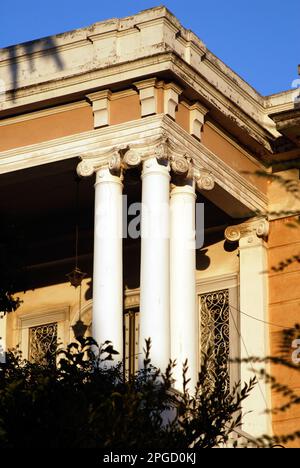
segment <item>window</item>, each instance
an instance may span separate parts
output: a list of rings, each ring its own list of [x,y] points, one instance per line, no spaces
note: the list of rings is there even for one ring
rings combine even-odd
[[[55,361],[56,357],[57,345],[57,340],[58,326],[56,321],[55,323],[47,324],[29,328],[29,358],[30,362],[43,363]]]
[[[125,363],[124,365],[126,377],[134,374],[138,371],[139,351],[139,315],[140,293],[139,289],[125,289],[125,299],[124,322],[124,358]]]
[[[49,309],[45,309],[35,313],[36,314],[21,315],[18,320],[18,325],[20,349],[24,358],[34,362],[39,361],[40,363],[41,356],[47,354],[51,360],[58,346],[68,344],[70,340],[70,314],[68,305],[57,310]]]
[[[200,295],[201,325],[201,353],[206,352],[211,349],[213,353],[213,357],[218,358],[220,365],[226,367],[230,357],[229,336],[229,322],[230,318],[229,303],[229,290],[227,289],[206,293]],[[224,371],[223,375],[220,376],[224,381],[226,389],[229,385],[229,372]],[[213,358],[209,364],[209,369],[211,377],[218,377],[215,375],[214,362]]]
[[[124,320],[124,338],[125,354],[124,352],[125,360],[125,369],[126,375],[131,375],[135,374],[138,370],[139,336],[139,313],[138,309],[132,309],[134,310],[125,311]]]
[[[237,276],[233,275],[230,276],[211,279],[198,284],[199,321],[200,349],[200,363],[204,353],[211,349],[213,356],[218,356],[221,364],[227,363],[227,370],[224,371],[223,379],[225,388],[229,388],[240,380],[240,376],[239,363],[229,362],[240,357],[239,334],[238,293],[238,283]],[[209,370],[213,380],[215,374],[215,362],[213,358],[209,364]]]

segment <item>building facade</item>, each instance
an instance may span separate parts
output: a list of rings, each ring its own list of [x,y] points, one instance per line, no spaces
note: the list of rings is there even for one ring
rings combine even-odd
[[[152,337],[152,362],[162,370],[174,358],[179,364],[175,372],[176,386],[181,387],[181,364],[188,358],[191,391],[197,379],[203,349],[210,345],[222,351],[226,360],[277,355],[282,329],[294,326],[299,315],[299,269],[297,261],[282,269],[276,267],[283,260],[299,254],[300,230],[289,228],[299,211],[299,199],[295,194],[299,185],[299,111],[296,89],[267,97],[261,96],[208,50],[198,37],[184,28],[166,8],[160,7],[142,12],[132,17],[101,22],[86,28],[0,50],[0,77],[4,90],[0,97],[0,204],[3,223],[2,251],[18,253],[16,263],[25,266],[17,280],[21,307],[0,320],[2,351],[19,346],[25,358],[34,359],[41,349],[50,349],[74,339],[73,328],[80,318],[100,344],[110,339],[125,361],[125,369],[133,373],[142,362],[145,339]],[[265,434],[285,434],[295,431],[300,417],[295,412],[273,417],[264,411],[281,403],[261,379],[243,409],[243,431],[253,437]],[[248,381],[256,369],[246,363],[230,363],[227,379],[229,384]],[[299,387],[296,374],[263,364],[259,366],[295,388]],[[69,285],[80,277],[79,268],[85,275],[79,288]],[[296,190],[286,190],[291,184]]]

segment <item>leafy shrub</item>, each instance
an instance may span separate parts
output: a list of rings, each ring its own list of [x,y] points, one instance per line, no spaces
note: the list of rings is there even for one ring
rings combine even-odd
[[[182,393],[176,392],[172,389],[172,373],[175,363],[171,362],[163,375],[151,365],[150,354],[150,340],[146,342],[144,368],[134,376],[124,377],[121,364],[113,365],[111,359],[113,354],[117,354],[110,343],[106,342],[101,350],[90,337],[71,344],[63,351],[59,351],[56,363],[43,364],[33,363],[24,360],[18,351],[8,352],[6,363],[0,369],[0,448],[21,448],[92,448],[122,450],[178,450],[190,448],[210,448],[226,442],[231,431],[239,425],[241,402],[246,398],[255,384],[254,379],[240,391],[238,386],[231,391],[225,390],[221,379],[215,381],[213,385],[208,377],[206,360],[203,364],[195,394],[190,396],[187,390],[187,363],[183,369],[184,384]],[[223,375],[220,368],[216,375]]]

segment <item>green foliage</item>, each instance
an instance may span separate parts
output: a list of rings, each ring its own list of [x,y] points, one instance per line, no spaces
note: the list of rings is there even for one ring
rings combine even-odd
[[[146,344],[144,367],[137,375],[124,378],[121,364],[112,365],[111,356],[117,353],[107,341],[101,350],[91,338],[69,345],[66,350],[59,352],[56,365],[52,363],[44,365],[24,361],[18,351],[8,353],[6,364],[0,368],[0,448],[7,448],[47,448],[99,448],[119,450],[178,450],[190,447],[201,448],[211,448],[226,442],[232,430],[239,426],[241,402],[246,398],[254,385],[254,381],[240,391],[238,386],[230,392],[225,387],[219,379],[212,383],[207,374],[207,360],[203,364],[194,396],[188,395],[187,362],[183,369],[184,383],[182,393],[176,392],[172,389],[172,373],[175,363],[170,363],[164,375],[152,366],[150,358],[150,339]],[[216,375],[221,375],[224,369],[218,368],[218,361]]]

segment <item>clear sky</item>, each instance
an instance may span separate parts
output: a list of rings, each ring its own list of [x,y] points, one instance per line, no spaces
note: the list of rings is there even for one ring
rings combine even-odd
[[[207,47],[262,94],[270,94],[290,89],[293,81],[298,78],[298,64],[300,64],[300,0],[163,0],[88,0],[2,0],[0,4],[0,48],[42,37],[86,26],[95,22],[110,18],[127,16],[163,3],[177,16],[185,27],[191,29],[200,37]]]

